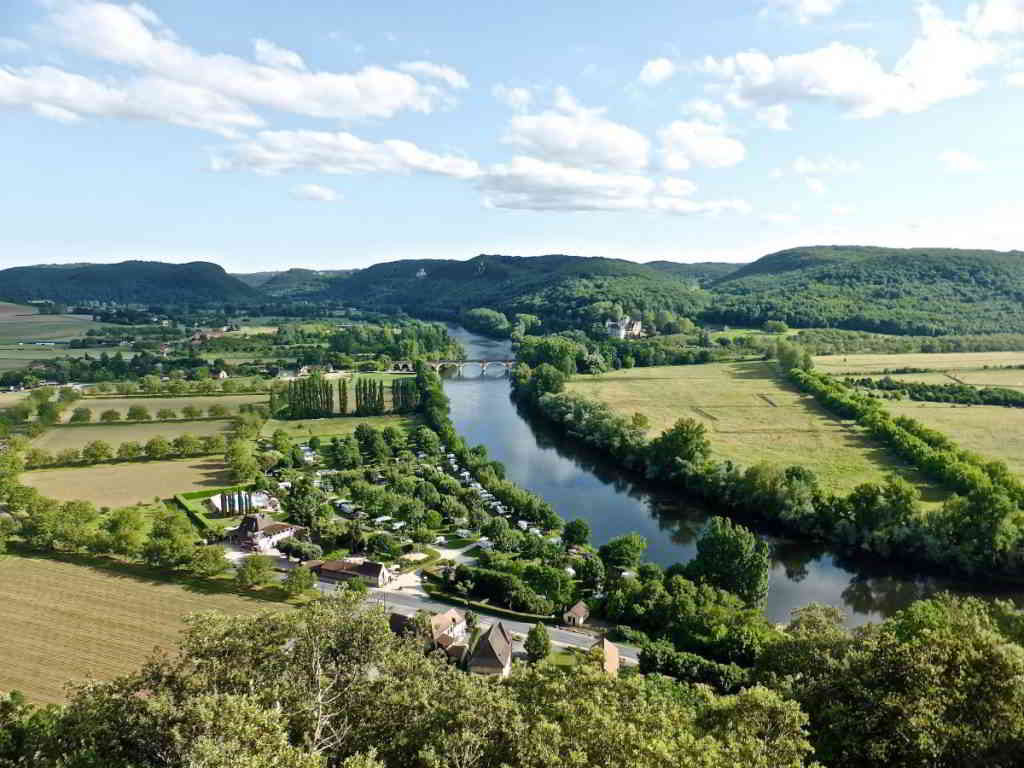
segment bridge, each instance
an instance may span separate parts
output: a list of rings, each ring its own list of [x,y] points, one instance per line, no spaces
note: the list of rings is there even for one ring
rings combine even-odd
[[[479,367],[479,376],[484,376],[490,370],[496,370],[500,369],[503,375],[507,375],[512,369],[516,363],[516,359],[479,359],[475,360],[429,360],[425,362],[436,372],[440,373],[445,370],[455,370],[458,376],[464,376],[467,365]],[[415,372],[415,364],[411,361],[403,360],[392,363],[392,370],[399,372]]]

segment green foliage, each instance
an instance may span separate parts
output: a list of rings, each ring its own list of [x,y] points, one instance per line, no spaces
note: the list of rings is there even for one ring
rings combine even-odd
[[[212,578],[227,572],[231,567],[231,563],[227,560],[225,549],[217,544],[195,548],[189,563],[189,570],[194,574],[201,577]]]
[[[751,607],[759,607],[767,596],[770,579],[772,560],[769,546],[747,529],[724,518],[715,516],[711,519],[697,541],[697,555],[688,565],[686,571],[689,578],[698,582],[704,582],[737,595]]]
[[[316,574],[308,568],[300,566],[289,570],[282,582],[282,587],[289,596],[298,596],[314,588],[316,584]]]
[[[237,565],[235,578],[239,588],[250,589],[270,584],[273,579],[273,560],[267,555],[251,555],[242,559]]]
[[[529,631],[526,639],[524,643],[524,647],[528,660],[534,664],[546,658],[551,653],[551,640],[546,626],[542,622],[537,622]]]

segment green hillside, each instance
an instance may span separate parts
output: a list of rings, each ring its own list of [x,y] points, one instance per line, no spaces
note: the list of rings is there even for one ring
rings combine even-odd
[[[712,262],[684,263],[665,261],[646,262],[645,266],[674,277],[691,280],[702,287],[719,280],[745,266],[741,264]]]
[[[759,325],[769,319],[780,319],[795,327],[828,327],[902,334],[933,335],[1024,331],[1024,253],[949,249],[901,249],[853,246],[796,248],[768,255],[719,279],[709,287],[716,297],[703,316],[706,320],[737,325]]]
[[[115,264],[77,264],[73,265],[16,267],[0,271],[0,299],[19,302],[43,299],[71,303],[93,300],[148,304],[194,302],[200,303],[243,302],[255,300],[261,296],[256,290],[229,275],[219,265],[203,262],[180,264],[139,261],[128,261]]]
[[[586,321],[588,306],[600,301],[615,302],[632,311],[665,309],[692,315],[707,304],[709,295],[693,286],[693,278],[678,278],[652,267],[622,260],[558,255],[527,257],[482,255],[467,261],[439,260],[408,260],[375,265],[349,276],[332,280],[323,295],[342,300],[362,308],[381,310],[401,309],[414,314],[452,320],[464,310],[479,307],[489,307],[509,314],[528,313],[543,317],[551,328],[574,326]]]

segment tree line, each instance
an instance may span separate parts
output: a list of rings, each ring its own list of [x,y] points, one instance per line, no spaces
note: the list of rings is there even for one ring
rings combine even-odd
[[[988,405],[1019,408],[1024,406],[1024,392],[1000,387],[980,387],[954,382],[938,384],[894,379],[889,376],[879,378],[869,377],[844,377],[844,383],[849,386],[892,393],[917,401],[951,403],[974,405]]]

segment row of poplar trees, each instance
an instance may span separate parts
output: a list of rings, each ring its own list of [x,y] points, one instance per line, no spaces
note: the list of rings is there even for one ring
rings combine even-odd
[[[288,418],[294,419],[330,417],[339,413],[343,415],[349,414],[349,382],[343,379],[337,383],[338,413],[334,408],[333,387],[320,375],[314,375],[308,378],[290,381],[286,390],[282,393],[272,390],[270,406],[274,414],[286,408]],[[385,384],[383,380],[364,378],[355,378],[351,387],[354,400],[354,413],[359,416],[380,415],[388,413],[385,396]],[[418,409],[420,401],[420,394],[414,378],[392,380],[391,387],[392,413],[409,413]]]

